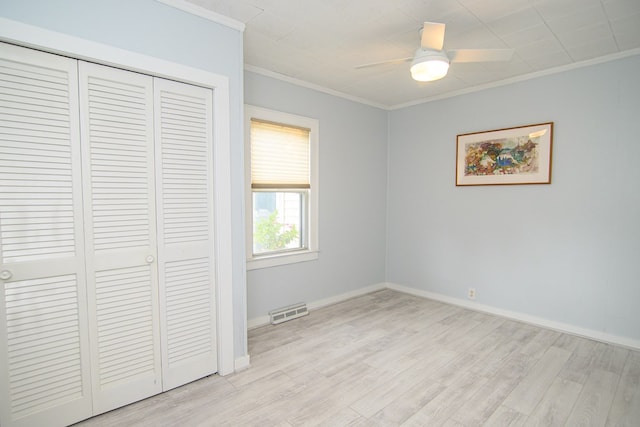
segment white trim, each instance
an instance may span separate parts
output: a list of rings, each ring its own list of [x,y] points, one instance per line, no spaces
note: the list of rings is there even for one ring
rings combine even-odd
[[[323,307],[331,305],[374,292],[385,289],[387,287],[385,282],[371,285],[345,293],[315,301],[307,304],[309,310],[317,309]]]
[[[266,326],[270,324],[270,316],[268,315],[265,315],[254,318],[248,320],[247,325],[248,330],[250,330],[264,326]]]
[[[618,336],[599,331],[579,327],[565,323],[553,321],[539,317],[502,309],[474,302],[393,283],[386,282],[364,287],[357,290],[312,302],[307,304],[309,311],[338,303],[356,297],[384,289],[389,289],[412,295],[466,308],[472,310],[487,313],[556,331],[616,345],[635,350],[640,350],[640,341],[632,338]],[[269,315],[265,315],[248,320],[248,329],[253,329],[271,324]]]
[[[125,50],[115,47],[87,40],[52,31],[0,17],[0,41],[3,41],[78,59],[118,68],[124,68],[130,71],[176,80],[186,83],[197,84],[216,89],[220,87],[229,85],[227,76],[215,74],[204,70]]]
[[[246,266],[247,270],[266,268],[295,263],[317,260],[319,256],[319,194],[320,190],[319,181],[319,120],[312,118],[283,112],[266,108],[245,104],[244,108],[245,168],[245,202],[246,258]],[[308,243],[306,249],[278,254],[253,257],[253,247],[252,200],[251,177],[251,159],[250,152],[251,118],[255,118],[303,127],[310,129],[310,187],[308,206]]]
[[[536,78],[581,68],[589,66],[612,61],[640,54],[640,48],[633,49],[601,57],[552,68],[486,84],[466,88],[431,97],[424,98],[404,103],[392,105],[388,105],[376,103],[363,98],[357,97],[275,72],[251,65],[245,64],[245,70],[286,82],[352,101],[389,111],[391,111],[463,95],[503,86]]]
[[[613,344],[636,350],[640,350],[640,341],[630,338],[613,335],[603,332],[579,327],[569,324],[550,320],[535,316],[513,311],[503,309],[474,302],[414,288],[393,283],[387,283],[386,286],[389,289],[466,308],[471,310],[483,312],[553,330],[599,341]]]
[[[250,368],[250,355],[246,355],[242,356],[235,359],[235,372],[239,372],[247,369]]]
[[[0,40],[84,60],[127,69],[131,71],[153,75],[212,88],[214,92],[214,120],[215,124],[214,143],[215,213],[216,240],[217,320],[219,352],[218,357],[218,372],[223,375],[234,372],[234,350],[232,262],[230,163],[229,82],[228,77],[120,49],[102,44],[51,31],[0,17]]]
[[[272,71],[259,67],[247,64],[245,64],[244,69],[251,72],[303,87],[351,101],[385,110],[389,110],[389,106],[373,102],[369,100],[351,95],[338,91],[289,76]]]
[[[395,110],[435,101],[450,98],[457,96],[481,91],[537,78],[594,65],[612,61],[640,54],[640,48],[630,50],[588,60],[578,62],[527,74],[490,83],[471,87],[431,97],[391,106],[387,107],[388,110]]]
[[[297,263],[317,260],[319,257],[319,251],[304,251],[300,252],[282,254],[249,259],[246,261],[246,270],[253,270]]]
[[[338,303],[387,288],[387,283],[380,283],[368,286],[352,291],[334,296],[308,303],[306,304],[309,311]],[[253,329],[270,324],[270,318],[268,315],[264,315],[248,320],[248,329]]]
[[[241,22],[192,3],[182,0],[155,0],[161,3],[194,15],[231,28],[244,32],[245,28],[245,24]]]
[[[214,188],[215,236],[214,234],[216,265],[216,274],[218,337],[219,341],[218,352],[218,374],[223,375],[232,373],[236,368],[231,364],[234,358],[233,315],[233,262],[232,258],[231,171],[230,115],[229,106],[230,95],[228,83],[215,89],[214,94],[214,147]]]

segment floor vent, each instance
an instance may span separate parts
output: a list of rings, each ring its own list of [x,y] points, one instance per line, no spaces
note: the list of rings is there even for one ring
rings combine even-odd
[[[304,316],[308,314],[308,310],[305,303],[300,303],[293,305],[289,306],[275,310],[269,312],[271,324],[278,324],[290,320]]]

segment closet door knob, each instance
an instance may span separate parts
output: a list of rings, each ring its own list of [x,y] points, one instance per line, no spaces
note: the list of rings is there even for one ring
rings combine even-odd
[[[152,255],[148,255],[146,258],[146,262],[149,263],[153,263],[155,259]]]
[[[0,279],[3,280],[8,280],[12,277],[12,273],[8,270],[4,270],[0,272]]]

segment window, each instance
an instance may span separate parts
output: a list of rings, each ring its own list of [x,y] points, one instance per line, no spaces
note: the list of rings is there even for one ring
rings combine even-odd
[[[318,189],[317,176],[318,120],[251,106],[245,106],[247,147],[246,154],[247,176],[247,253],[249,269],[261,268],[316,259],[318,251],[317,226],[317,211]]]

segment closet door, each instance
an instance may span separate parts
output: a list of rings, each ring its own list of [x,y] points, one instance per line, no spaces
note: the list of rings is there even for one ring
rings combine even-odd
[[[87,272],[92,360],[92,381],[95,413],[101,413],[162,391],[159,330],[156,223],[154,174],[153,81],[152,77],[94,64],[79,62],[81,127],[87,260]]]
[[[216,372],[217,368],[215,305],[213,222],[213,157],[212,153],[213,145],[213,95],[212,90],[155,78],[156,170],[158,194],[159,262],[163,379],[164,389],[167,390]]]
[[[0,43],[0,426],[43,426],[67,425],[92,415],[85,284],[82,207],[76,61],[69,59]]]

